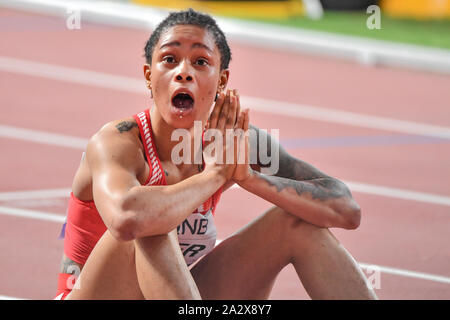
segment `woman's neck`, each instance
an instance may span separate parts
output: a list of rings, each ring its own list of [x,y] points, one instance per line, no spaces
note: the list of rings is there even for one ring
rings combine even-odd
[[[152,107],[150,111],[151,125],[155,144],[159,159],[162,161],[169,161],[176,163],[175,159],[172,159],[172,150],[178,145],[179,145],[175,151],[175,156],[183,157],[183,151],[180,152],[180,149],[185,150],[190,146],[190,158],[183,161],[185,163],[176,166],[181,166],[195,164],[202,164],[202,134],[204,127],[203,123],[199,120],[196,125],[188,129],[180,129],[170,126],[161,116],[156,107]],[[173,133],[176,129],[180,130],[180,134],[174,137],[183,137],[173,141],[171,138]]]

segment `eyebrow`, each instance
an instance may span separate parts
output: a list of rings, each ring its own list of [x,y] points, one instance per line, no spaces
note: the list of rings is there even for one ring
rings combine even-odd
[[[213,50],[209,48],[209,47],[202,43],[196,42],[190,47],[192,48],[196,48],[198,47],[206,49],[208,51],[212,52]],[[164,44],[160,46],[160,50],[161,49],[165,47],[174,46],[179,46],[181,45],[179,41],[173,41]]]

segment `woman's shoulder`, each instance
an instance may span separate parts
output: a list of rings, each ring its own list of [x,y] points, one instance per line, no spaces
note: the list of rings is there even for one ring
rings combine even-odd
[[[130,132],[138,130],[138,125],[134,117],[126,117],[128,118],[124,118],[111,121],[103,125],[100,129],[96,134],[98,135],[105,134],[113,134],[117,133],[121,134],[123,133]]]
[[[118,155],[120,154],[129,155],[141,152],[142,144],[139,135],[139,129],[135,119],[133,117],[129,117],[111,121],[102,126],[89,140],[88,144],[87,153],[103,153],[101,154],[109,153]]]
[[[126,118],[113,120],[105,124],[91,137],[90,141],[100,141],[113,139],[125,140],[130,139],[134,140],[139,137],[139,130],[138,125],[136,121],[133,117],[128,117]]]

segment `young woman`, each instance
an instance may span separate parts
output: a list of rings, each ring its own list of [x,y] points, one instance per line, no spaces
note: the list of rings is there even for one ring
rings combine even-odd
[[[226,90],[229,74],[230,51],[224,35],[211,17],[191,9],[170,14],[153,32],[145,48],[146,60],[144,75],[154,101],[153,107],[132,117],[108,123],[90,139],[85,155],[74,178],[65,231],[64,253],[58,287],[59,298],[82,299],[267,299],[277,275],[288,264],[292,263],[309,296],[314,299],[376,299],[375,294],[366,283],[364,275],[353,258],[327,229],[333,227],[352,229],[358,227],[360,220],[360,208],[345,185],[308,164],[289,155],[281,146],[275,145],[279,152],[279,169],[275,175],[261,174],[261,163],[250,164],[249,152],[258,148],[259,142],[241,133],[249,130],[249,111],[240,109],[239,95],[236,90]],[[272,208],[215,247],[216,231],[213,218],[221,193],[234,184],[274,204]],[[174,132],[181,129],[189,133],[188,150],[182,150],[184,162],[174,161],[179,142],[171,139]],[[212,129],[219,133],[214,140],[215,146],[223,146],[223,158],[206,152],[210,143],[206,133]],[[201,124],[200,130],[205,135],[200,143],[195,141],[195,124]],[[81,271],[74,288],[70,291],[71,275]],[[271,140],[255,127],[251,126],[258,138]],[[235,135],[234,144],[227,143],[227,130]],[[231,161],[223,161],[231,153]]]

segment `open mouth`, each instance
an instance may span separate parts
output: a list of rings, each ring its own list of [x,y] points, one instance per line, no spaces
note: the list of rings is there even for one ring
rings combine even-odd
[[[193,108],[194,104],[194,100],[189,94],[185,93],[177,93],[172,99],[172,103],[175,108],[182,109],[189,109]]]

